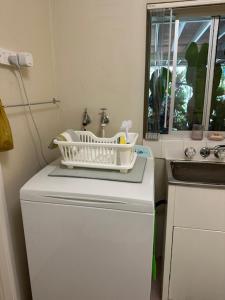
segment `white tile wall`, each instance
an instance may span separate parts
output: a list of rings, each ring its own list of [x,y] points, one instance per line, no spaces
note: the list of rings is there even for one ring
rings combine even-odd
[[[162,143],[162,154],[164,158],[169,159],[182,159],[184,158],[183,153],[183,140],[163,140]]]
[[[186,137],[184,138],[171,138],[169,135],[167,139],[165,136],[158,141],[148,141],[144,140],[143,143],[145,146],[149,146],[152,150],[154,155],[154,157],[158,158],[173,159],[179,160],[180,159],[186,159],[184,153],[185,148],[190,147],[192,147],[196,149],[196,156],[192,159],[195,160],[203,160],[203,159],[200,155],[200,149],[205,146],[209,147],[213,147],[217,145],[224,144],[225,144],[225,141],[219,142],[210,141],[206,138],[205,137],[202,141],[198,141],[190,140],[192,139]],[[212,161],[217,161],[219,160],[215,158],[213,154],[212,154],[205,160]]]
[[[144,145],[149,146],[151,149],[153,153],[154,157],[159,158],[164,158],[162,154],[162,140],[156,141],[150,141],[152,142],[146,141],[144,139],[143,144]]]

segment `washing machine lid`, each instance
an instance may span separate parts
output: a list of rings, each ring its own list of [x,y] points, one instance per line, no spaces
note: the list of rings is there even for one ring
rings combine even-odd
[[[82,178],[60,177],[52,177],[47,175],[59,164],[59,160],[58,160],[47,166],[30,179],[21,189],[20,194],[20,200],[25,201],[51,203],[67,205],[75,205],[93,207],[115,209],[147,213],[154,213],[154,162],[153,158],[148,158],[142,183],[134,183],[111,181],[91,179]]]

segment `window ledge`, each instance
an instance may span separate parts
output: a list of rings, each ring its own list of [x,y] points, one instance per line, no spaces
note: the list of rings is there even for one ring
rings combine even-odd
[[[214,142],[214,141],[209,140],[207,137],[209,133],[215,133],[215,132],[223,134],[225,138],[225,131],[204,131],[204,135],[203,140],[192,140],[191,135],[191,131],[179,131],[177,132],[176,132],[168,134],[159,134],[159,139],[155,141],[153,140],[143,139],[147,142],[156,142],[160,140],[179,140],[183,139],[192,141],[196,142],[200,142],[204,140]],[[219,142],[225,143],[225,139],[221,141],[215,141],[221,143]]]

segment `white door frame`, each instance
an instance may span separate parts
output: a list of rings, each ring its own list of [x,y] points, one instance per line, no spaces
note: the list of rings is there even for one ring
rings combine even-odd
[[[8,215],[7,211],[5,193],[2,172],[2,167],[0,163],[0,299],[9,300],[20,300],[17,292],[15,270],[13,257],[9,230]]]

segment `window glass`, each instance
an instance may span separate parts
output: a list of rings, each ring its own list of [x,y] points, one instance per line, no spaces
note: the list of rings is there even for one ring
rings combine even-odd
[[[211,105],[209,125],[209,130],[216,131],[225,131],[225,17],[220,17],[219,27],[217,40],[216,61],[215,59],[214,75],[212,92]]]
[[[176,75],[175,95],[174,108],[173,130],[191,130],[193,124],[202,124],[203,113],[205,93],[205,89],[207,70],[208,53],[211,22],[211,17],[193,17],[183,18],[181,17],[179,21],[178,40]]]
[[[192,8],[156,9],[148,10],[147,35],[146,70],[145,92],[144,131],[145,137],[152,139],[158,138],[158,133],[164,133],[191,130],[194,124],[202,124],[205,130],[218,131],[225,131],[225,17],[224,6],[212,6],[208,7],[200,7]]]
[[[152,13],[150,17],[150,50],[149,48],[150,56],[150,60],[148,74],[148,104],[147,117],[148,121],[147,128],[148,132],[163,133],[168,133],[169,113],[169,106],[171,89],[172,73],[172,56],[170,44],[171,44],[174,38],[174,21],[170,10],[160,10]]]

